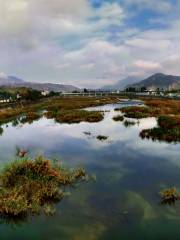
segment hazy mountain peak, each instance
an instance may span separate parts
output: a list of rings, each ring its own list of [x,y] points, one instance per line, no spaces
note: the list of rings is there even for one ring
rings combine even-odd
[[[0,74],[0,87],[4,86],[11,87],[25,87],[35,89],[40,91],[47,90],[45,91],[63,92],[71,92],[77,90],[79,90],[80,89],[72,85],[57,84],[49,83],[41,83],[27,82],[15,76],[7,76],[4,74]]]
[[[151,89],[154,90],[158,88],[169,89],[179,89],[180,87],[180,76],[167,75],[162,73],[156,73],[145,79],[141,81],[134,84],[129,85],[128,87],[133,87],[137,88],[146,87],[147,89]]]
[[[110,85],[105,85],[107,86],[102,87],[102,89],[109,90],[124,90],[124,88],[128,85],[136,83],[139,79],[140,81],[139,77],[135,76],[129,76],[125,78],[118,81],[114,84]]]

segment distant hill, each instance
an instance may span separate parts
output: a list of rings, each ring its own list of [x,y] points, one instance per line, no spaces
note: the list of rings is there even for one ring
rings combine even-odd
[[[0,77],[0,87],[4,87],[2,86],[9,87],[25,87],[30,88],[41,91],[45,90],[46,91],[63,92],[69,92],[76,91],[80,90],[80,89],[72,85],[55,84],[51,83],[39,83],[27,82],[23,80],[13,76],[8,76],[6,77]]]
[[[13,86],[17,84],[22,84],[25,82],[23,80],[13,76],[6,76],[2,77],[1,75],[0,80],[0,86]]]
[[[143,87],[146,87],[149,91],[149,89],[154,90],[156,90],[158,88],[166,90],[179,89],[180,89],[180,76],[166,75],[162,73],[157,73],[141,81],[134,84],[127,85],[126,87],[133,87],[137,89],[139,89]]]
[[[139,81],[140,79],[138,77],[132,76],[130,76],[124,79],[120,80],[114,84],[110,85],[107,85],[101,88],[103,90],[124,90],[124,88],[128,85],[134,84],[135,83]]]

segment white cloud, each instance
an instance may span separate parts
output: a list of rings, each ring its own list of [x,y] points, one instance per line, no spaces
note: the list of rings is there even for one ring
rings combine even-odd
[[[162,0],[157,1],[141,0],[130,0],[124,1],[125,5],[120,5],[117,1],[113,3],[109,2],[104,3],[98,8],[93,8],[88,0],[75,0],[71,1],[63,0],[0,0],[0,49],[1,53],[0,64],[0,70],[9,74],[15,74],[28,80],[35,81],[48,81],[66,83],[78,85],[84,87],[88,86],[99,87],[108,83],[116,81],[129,75],[145,76],[160,70],[166,73],[180,74],[179,66],[180,62],[179,51],[180,53],[180,22],[176,16],[169,22],[168,27],[163,29],[152,29],[142,30],[138,25],[134,27],[129,27],[128,22],[133,14],[138,14],[138,10],[136,13],[128,12],[128,6],[136,6],[137,10],[149,9],[168,14],[171,12],[173,6],[170,1]]]
[[[138,68],[145,70],[151,70],[156,71],[160,69],[161,69],[161,65],[157,62],[147,61],[142,60],[138,60],[134,62],[134,66],[136,66]]]

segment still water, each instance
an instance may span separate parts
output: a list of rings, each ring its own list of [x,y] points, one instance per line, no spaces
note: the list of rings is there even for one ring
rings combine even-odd
[[[57,158],[61,160],[65,166],[73,167],[76,166],[83,166],[88,173],[96,175],[98,181],[80,184],[77,188],[71,190],[71,195],[65,198],[58,204],[56,214],[51,217],[44,216],[32,217],[15,225],[12,223],[1,220],[0,225],[0,239],[27,240],[103,240],[135,239],[150,240],[156,239],[159,240],[180,239],[180,202],[177,202],[175,206],[166,206],[160,204],[159,192],[164,188],[174,186],[180,191],[180,144],[172,144],[161,142],[154,142],[150,140],[142,140],[139,136],[140,129],[150,128],[156,126],[156,121],[154,118],[142,119],[135,125],[126,128],[122,122],[115,122],[111,118],[118,113],[114,111],[114,108],[135,104],[134,102],[126,102],[123,104],[107,105],[90,109],[106,111],[104,120],[98,123],[62,124],[43,118],[30,124],[26,124],[13,127],[11,123],[3,126],[4,131],[0,139],[0,158],[1,166],[9,161],[13,160],[17,146],[26,149],[30,149],[30,154],[34,156],[42,154],[50,158]],[[106,141],[100,141],[95,138],[99,135],[104,135],[109,137]],[[85,134],[85,132],[90,132],[90,134]]]

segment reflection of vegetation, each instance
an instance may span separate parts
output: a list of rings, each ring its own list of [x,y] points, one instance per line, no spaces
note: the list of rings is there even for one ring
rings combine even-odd
[[[3,127],[0,126],[0,135],[2,135],[4,130],[3,131]]]
[[[16,118],[20,118],[21,116],[30,112],[34,114],[38,111],[47,110],[49,113],[49,117],[55,118],[57,113],[58,115],[61,111],[70,110],[74,110],[83,109],[83,108],[96,106],[103,105],[109,103],[113,103],[118,101],[119,100],[115,97],[112,96],[108,97],[93,97],[95,98],[89,97],[64,97],[66,98],[59,97],[47,98],[39,100],[39,102],[26,102],[20,103],[22,102],[13,103],[13,105],[9,105],[8,109],[7,107],[6,107],[0,110],[0,122],[1,124],[9,122],[15,119]],[[29,116],[30,118],[30,122],[31,120],[31,116]],[[100,113],[97,115],[100,116]],[[34,116],[33,119],[34,121]]]
[[[14,119],[12,122],[12,126],[15,127],[19,125],[19,120],[18,119]]]
[[[118,116],[114,116],[113,119],[115,121],[123,121],[124,119],[125,118],[121,115],[116,115]]]
[[[84,132],[84,134],[90,136],[91,134],[91,132]]]
[[[136,123],[137,122],[125,120],[123,123],[125,127],[127,127],[134,126]]]
[[[88,122],[98,122],[102,120],[103,118],[103,114],[101,112],[95,111],[77,110],[63,110],[65,111],[61,111],[57,112],[54,116],[54,112],[49,112],[47,113],[47,117],[51,117],[50,118],[54,117],[57,122],[64,123],[79,123],[83,121]]]
[[[53,163],[47,160],[42,157],[39,157],[34,160],[17,160],[6,167],[1,173],[0,177],[1,181],[0,202],[0,215],[3,217],[10,216],[14,217],[19,216],[26,216],[29,214],[40,214],[43,210],[46,214],[50,214],[54,212],[53,203],[62,199],[64,195],[64,191],[63,193],[64,186],[71,186],[81,180],[85,179],[86,174],[84,170],[80,168],[75,170],[71,170],[64,169],[59,165],[57,163]],[[60,190],[61,186],[63,188]]]
[[[26,122],[31,123],[34,121],[39,119],[40,117],[40,115],[38,113],[34,112],[27,112],[24,117],[21,118],[20,122],[23,123],[28,123]]]
[[[176,142],[180,141],[180,117],[164,116],[160,116],[158,119],[158,127],[151,129],[142,130],[140,134],[140,135],[142,139],[147,138],[151,138],[154,140],[163,140],[169,142]]]
[[[16,147],[16,156],[21,158],[25,157],[28,153],[28,150],[22,149],[21,149],[18,147]]]
[[[98,140],[103,141],[107,140],[109,138],[106,136],[102,135],[98,135],[97,138]]]
[[[168,204],[170,205],[175,204],[176,200],[180,200],[180,196],[177,192],[176,188],[168,188],[170,189],[166,189],[161,192],[160,191],[161,199],[161,203],[164,204]]]

